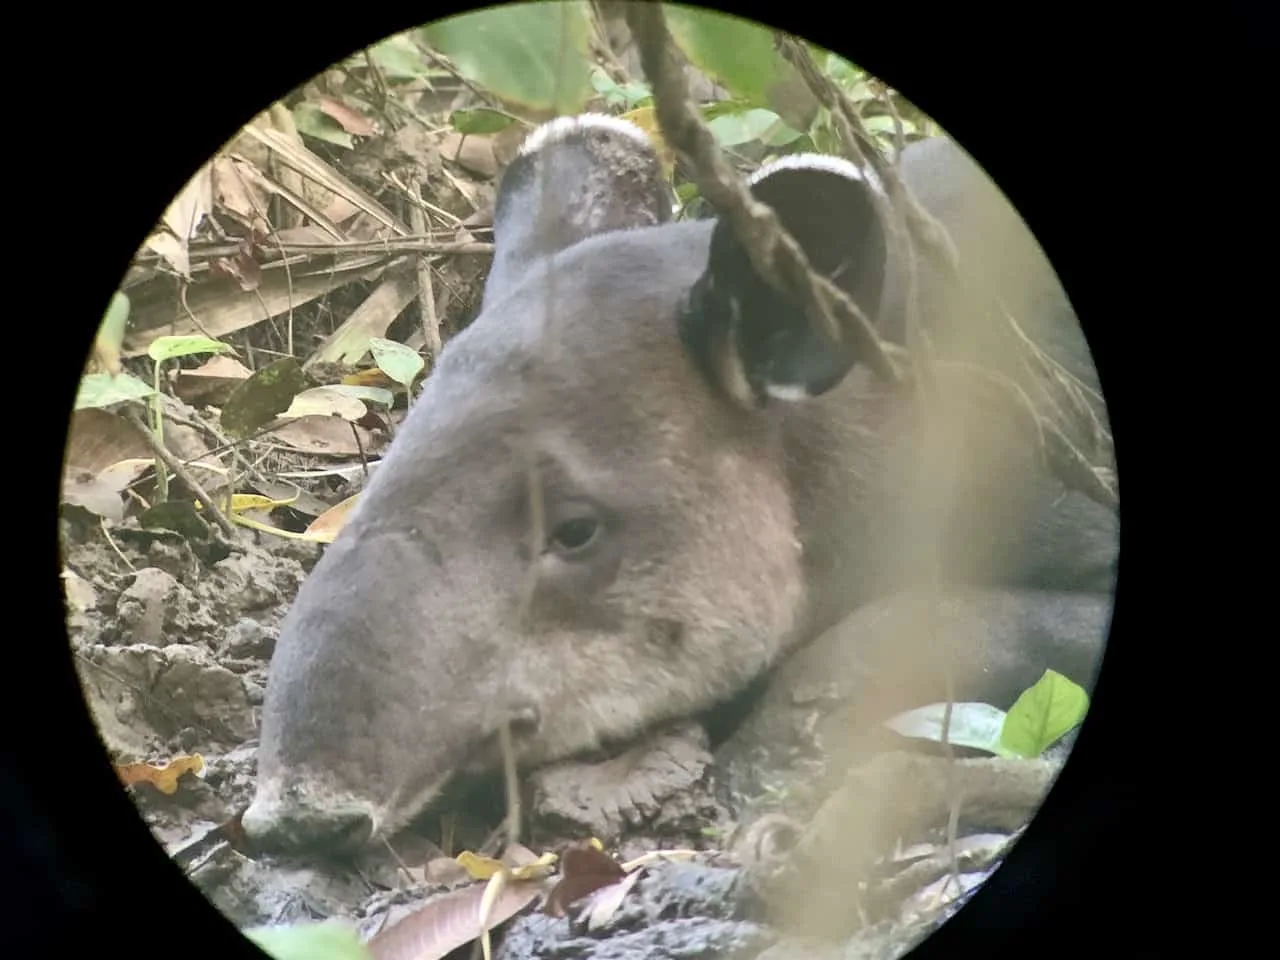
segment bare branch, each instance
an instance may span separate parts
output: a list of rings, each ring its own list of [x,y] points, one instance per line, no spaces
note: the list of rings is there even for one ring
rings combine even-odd
[[[626,18],[637,45],[645,74],[653,89],[657,118],[667,143],[689,162],[701,193],[733,227],[757,272],[776,290],[803,305],[814,322],[819,322],[831,339],[846,343],[883,379],[896,383],[902,378],[863,311],[835,285],[814,273],[802,248],[781,225],[771,208],[754,199],[735,171],[725,161],[714,138],[691,103],[684,71],[669,35],[660,3],[636,3],[627,5]]]

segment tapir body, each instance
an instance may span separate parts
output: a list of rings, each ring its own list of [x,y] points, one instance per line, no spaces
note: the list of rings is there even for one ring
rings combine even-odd
[[[728,226],[714,219],[674,222],[654,151],[642,132],[617,119],[590,116],[557,120],[532,133],[501,183],[495,219],[496,253],[479,317],[446,346],[349,523],[310,574],[282,627],[265,696],[256,798],[242,821],[253,838],[277,846],[358,845],[406,825],[457,772],[496,768],[498,726],[510,721],[516,755],[525,769],[625,739],[732,698],[803,641],[924,580],[961,595],[970,622],[991,612],[993,630],[969,630],[956,697],[1004,704],[1049,667],[1089,684],[1104,642],[1118,543],[1117,514],[1055,481],[1024,434],[956,416],[957,459],[943,484],[921,460],[919,395],[884,382],[756,276]],[[1097,389],[1088,349],[1065,295],[1030,232],[969,157],[941,139],[909,147],[899,167],[905,182],[953,234],[962,264],[1068,372]],[[884,194],[873,174],[829,158],[796,157],[760,170],[751,185],[801,243],[814,267],[842,287],[890,339],[902,333],[911,285],[900,244],[883,231],[874,200]],[[965,310],[923,262],[915,280],[920,321],[962,360]],[[887,674],[884,683],[908,702],[920,689]],[[926,651],[947,644],[945,616]],[[1015,607],[1035,629],[1009,623]]]

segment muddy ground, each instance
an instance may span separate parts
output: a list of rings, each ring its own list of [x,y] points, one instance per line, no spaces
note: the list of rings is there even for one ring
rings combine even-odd
[[[733,711],[662,730],[618,756],[587,758],[525,775],[523,845],[538,855],[593,836],[622,861],[656,850],[698,851],[692,859],[653,862],[606,918],[588,931],[580,914],[554,919],[533,903],[494,932],[499,958],[731,957],[776,960],[792,957],[896,957],[943,920],[986,876],[1037,806],[1064,755],[1038,761],[960,760],[969,798],[959,819],[954,878],[944,832],[949,804],[942,758],[880,742],[854,761],[834,764],[822,736],[823,722],[841,706],[841,682],[821,644],[814,645]],[[179,777],[171,794],[144,780],[127,787],[156,839],[214,906],[242,927],[334,918],[353,924],[365,939],[391,927],[433,896],[474,883],[452,858],[462,850],[487,852],[505,812],[500,782],[460,784],[435,812],[355,862],[290,861],[254,854],[234,828],[253,791],[258,723],[268,666],[283,613],[324,547],[244,529],[232,546],[193,542],[172,531],[141,529],[133,519],[114,525],[69,506],[62,525],[69,634],[87,700],[113,761],[161,764],[199,754],[204,770]],[[333,500],[356,489],[330,489]]]

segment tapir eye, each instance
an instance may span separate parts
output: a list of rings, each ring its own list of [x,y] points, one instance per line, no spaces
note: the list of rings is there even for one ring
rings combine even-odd
[[[553,526],[549,543],[556,552],[569,555],[578,554],[586,550],[596,541],[601,525],[595,517],[586,515],[566,519]]]

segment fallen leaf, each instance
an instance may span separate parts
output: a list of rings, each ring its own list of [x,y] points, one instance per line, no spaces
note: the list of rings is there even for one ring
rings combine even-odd
[[[276,419],[278,414],[288,409],[295,396],[315,384],[294,358],[283,358],[256,372],[233,391],[227,400],[220,415],[220,425],[235,438],[244,438]]]
[[[561,867],[560,878],[549,894],[543,909],[544,913],[554,917],[567,916],[569,906],[596,891],[625,879],[627,875],[620,864],[594,844],[589,843],[572,845],[565,850],[560,859]]]
[[[432,898],[422,908],[382,931],[370,939],[368,946],[375,960],[438,960],[480,936],[479,910],[487,890],[487,885],[475,884]],[[484,930],[490,930],[504,923],[535,900],[543,888],[543,881],[528,880],[507,882],[491,904]]]
[[[295,450],[311,454],[331,456],[356,456],[370,453],[380,446],[369,431],[340,419],[327,416],[310,416],[297,419],[271,431],[270,436],[281,443]],[[353,435],[353,429],[359,431],[360,439],[358,445]]]
[[[253,244],[251,238],[245,238],[240,243],[238,252],[233,256],[216,258],[210,265],[211,273],[235,280],[242,291],[254,291],[262,284],[262,269],[253,254]]]
[[[592,932],[604,927],[612,918],[628,893],[644,873],[642,869],[628,874],[625,879],[602,888],[591,894],[586,907],[587,931]]]
[[[455,858],[457,863],[465,869],[472,879],[487,881],[499,872],[508,871],[516,880],[536,879],[548,876],[558,859],[554,853],[548,852],[534,858],[526,848],[520,847],[519,850],[530,855],[531,859],[518,858],[524,861],[519,863],[513,862],[512,851],[508,851],[501,860],[478,855],[470,851],[463,851]]]
[[[498,170],[498,162],[495,154],[494,143],[490,136],[474,135],[464,136],[455,132],[451,132],[442,139],[439,149],[444,158],[483,178],[494,178]]]
[[[172,795],[177,791],[179,778],[189,772],[198,776],[204,772],[204,762],[202,756],[197,754],[176,757],[164,764],[137,763],[116,765],[115,769],[122,783],[127,787],[144,782],[149,783],[163,794]]]
[[[295,396],[288,409],[279,415],[282,419],[295,419],[314,416],[336,416],[352,423],[363,418],[368,411],[364,403],[358,398],[329,386],[320,386],[303,391]]]
[[[237,387],[252,376],[252,372],[235,358],[219,354],[197,368],[176,370],[171,378],[177,397],[190,404],[210,404],[219,405],[225,402]]]
[[[96,475],[82,472],[68,472],[64,477],[61,492],[61,502],[84,509],[98,516],[117,523],[124,519],[124,504],[120,488]]]
[[[343,385],[381,388],[388,389],[395,388],[398,384],[376,366],[343,376],[341,381]]]
[[[371,136],[377,132],[371,121],[362,114],[345,104],[332,98],[322,96],[317,98],[317,103],[323,112],[337,122],[349,133],[360,136]]]

